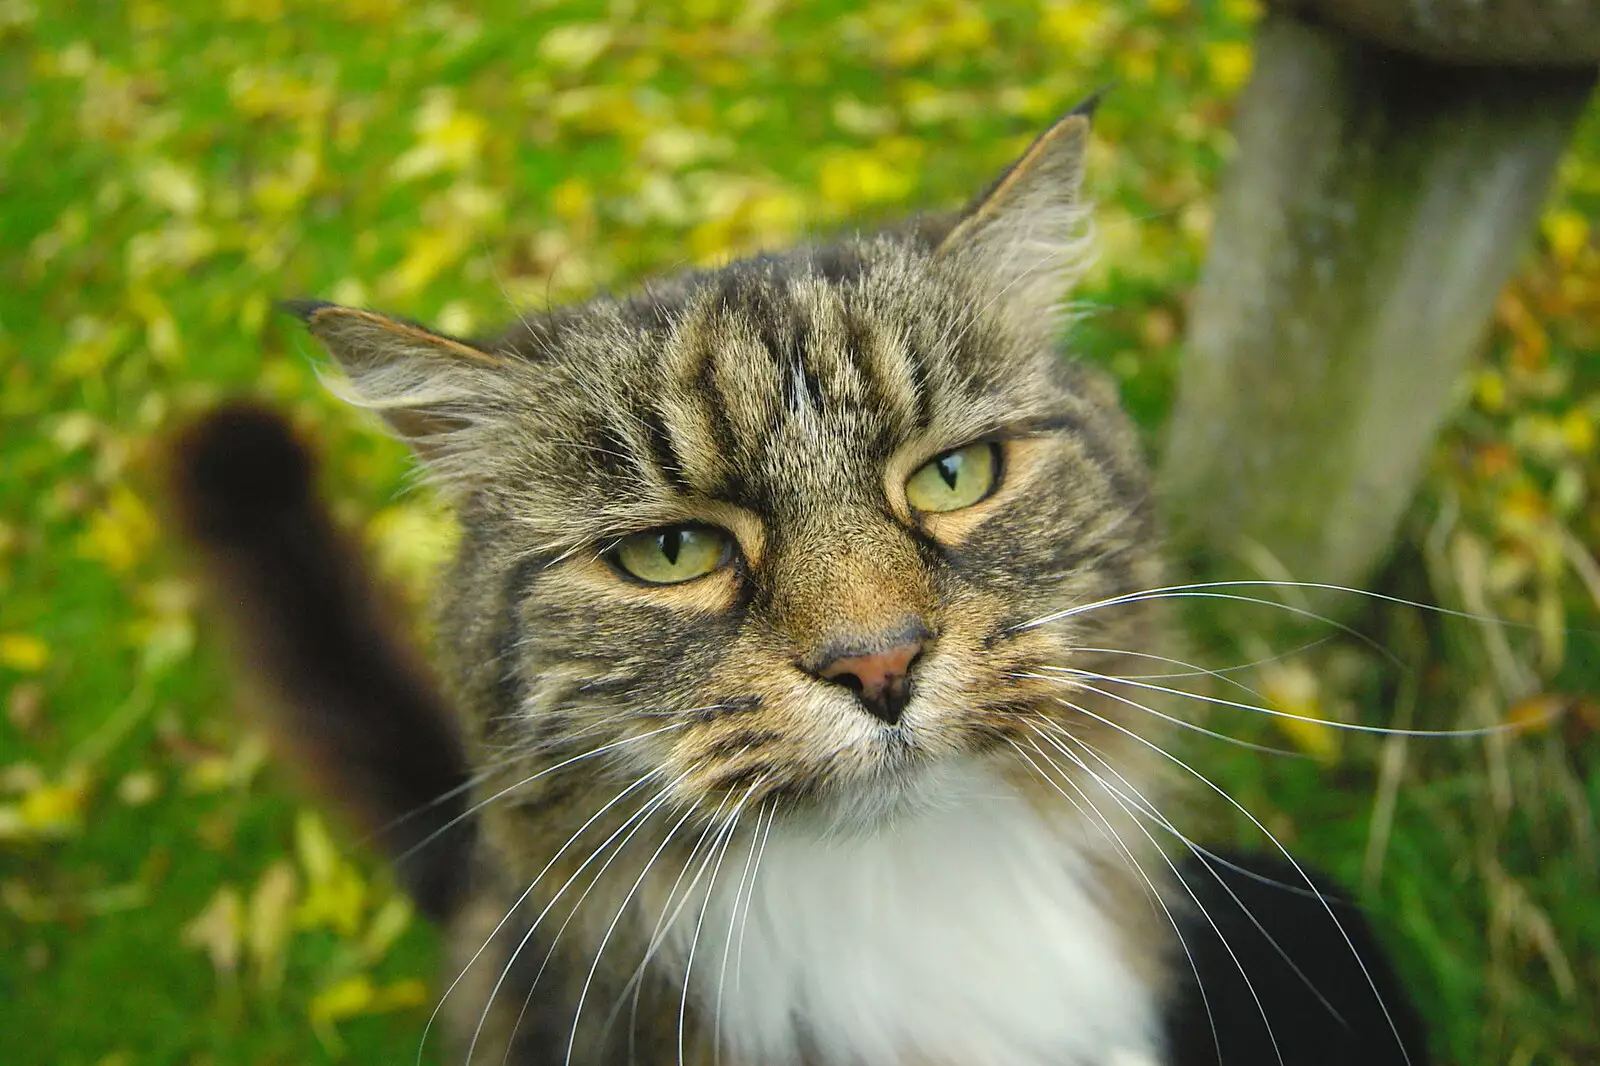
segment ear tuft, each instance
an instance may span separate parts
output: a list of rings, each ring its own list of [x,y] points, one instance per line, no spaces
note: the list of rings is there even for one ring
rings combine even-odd
[[[1087,264],[1089,248],[1089,209],[1080,197],[1090,130],[1090,114],[1100,99],[1097,93],[1041,134],[1021,157],[967,211],[938,248],[939,254],[958,257],[993,286],[995,294],[1026,313],[1049,314],[1059,307],[1071,283]]]
[[[1105,96],[1110,92],[1112,85],[1107,85],[1096,90],[1067,112],[1063,118],[1075,116],[1081,116],[1088,120],[1092,120]]]
[[[313,300],[292,300],[279,305],[301,319],[339,365],[345,379],[326,381],[329,389],[346,402],[377,412],[424,460],[436,462],[447,457],[473,428],[482,424],[498,406],[495,398],[504,393],[504,376],[510,371],[506,360],[460,340],[438,334],[418,325],[374,312]]]
[[[285,299],[277,302],[276,306],[278,310],[294,316],[305,324],[309,324],[316,313],[322,309],[337,307],[334,303],[312,299]]]

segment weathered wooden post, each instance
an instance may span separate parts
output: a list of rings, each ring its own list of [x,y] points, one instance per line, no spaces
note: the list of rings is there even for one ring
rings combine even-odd
[[[1211,575],[1286,574],[1298,580],[1358,585],[1381,557],[1415,486],[1430,445],[1538,214],[1565,145],[1595,82],[1600,52],[1600,0],[1280,0],[1259,29],[1254,73],[1240,100],[1236,123],[1239,153],[1221,191],[1212,243],[1196,298],[1162,476],[1178,544]]]

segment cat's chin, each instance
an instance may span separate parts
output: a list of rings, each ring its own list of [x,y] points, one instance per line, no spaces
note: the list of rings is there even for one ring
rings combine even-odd
[[[822,835],[852,837],[892,831],[898,824],[942,811],[955,810],[977,798],[992,798],[997,792],[1010,791],[993,760],[975,754],[904,762],[874,774],[839,783],[814,795],[812,803],[794,815],[808,824],[809,829]]]

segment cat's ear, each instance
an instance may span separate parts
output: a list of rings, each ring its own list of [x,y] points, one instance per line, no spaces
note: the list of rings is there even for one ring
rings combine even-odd
[[[938,247],[938,254],[961,258],[993,284],[996,293],[1017,306],[1046,310],[1061,303],[1069,286],[1087,263],[1089,248],[1089,210],[1081,195],[1093,107],[1098,99],[1092,99],[1061,118],[1034,141],[1027,151],[969,206]]]
[[[299,318],[332,356],[344,374],[343,380],[329,380],[329,387],[338,397],[378,415],[425,460],[437,460],[496,407],[494,397],[503,391],[509,360],[466,343],[378,313],[315,301],[285,301],[281,307]]]

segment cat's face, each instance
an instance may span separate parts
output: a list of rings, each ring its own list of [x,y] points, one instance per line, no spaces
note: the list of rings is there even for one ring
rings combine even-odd
[[[463,345],[363,312],[313,307],[307,320],[346,366],[357,399],[386,412],[469,508],[467,560],[446,595],[470,601],[498,651],[500,703],[484,731],[496,746],[534,746],[581,736],[584,749],[618,741],[612,761],[709,810],[783,794],[870,816],[901,801],[931,766],[1028,742],[1042,719],[1064,724],[1074,717],[1041,669],[1095,662],[1099,649],[1136,646],[1129,610],[1101,611],[1031,627],[1034,619],[1150,585],[1155,577],[1147,483],[1137,444],[1105,390],[1059,356],[1054,308],[1073,267],[1084,123],[1069,117],[950,232],[889,234],[673,279],[628,302],[605,301],[523,324],[495,342]]]

